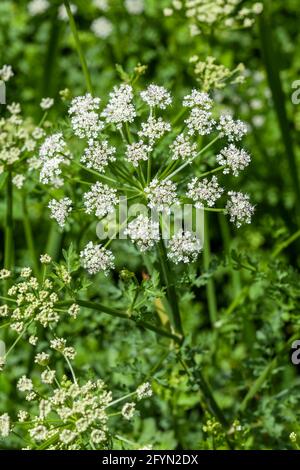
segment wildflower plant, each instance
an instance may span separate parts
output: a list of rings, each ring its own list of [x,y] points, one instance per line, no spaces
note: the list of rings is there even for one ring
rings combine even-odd
[[[109,223],[109,216],[114,213],[122,201],[127,203],[128,215],[126,219],[118,221],[114,235],[99,243],[96,239],[90,240],[82,249],[80,255],[82,264],[91,275],[101,271],[107,274],[114,265],[114,253],[108,248],[119,233],[128,236],[141,252],[152,250],[162,237],[162,233],[166,218],[175,208],[183,208],[185,202],[205,211],[210,210],[228,213],[231,220],[240,226],[242,222],[250,223],[254,207],[250,204],[241,204],[243,195],[233,197],[231,191],[222,186],[223,180],[216,175],[229,174],[237,176],[250,164],[250,155],[239,145],[248,130],[246,124],[227,113],[219,114],[211,96],[195,88],[183,98],[181,106],[176,108],[170,92],[162,86],[151,84],[144,90],[138,91],[129,83],[122,83],[114,87],[106,100],[88,94],[73,98],[68,109],[70,120],[65,129],[47,136],[40,148],[40,181],[52,188],[64,188],[59,191],[60,197],[49,201],[50,215],[62,228],[77,213]],[[167,256],[176,263],[182,261],[186,263],[195,261],[201,251],[203,241],[199,240],[199,234],[195,235],[174,224],[170,234],[171,240],[167,241]],[[142,213],[132,214],[137,206],[143,209]],[[76,150],[74,143],[76,138],[80,141]]]

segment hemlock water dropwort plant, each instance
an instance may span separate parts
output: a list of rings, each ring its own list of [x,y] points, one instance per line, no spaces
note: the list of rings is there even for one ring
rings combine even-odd
[[[250,223],[254,209],[247,195],[223,188],[223,179],[216,175],[228,174],[236,177],[249,165],[251,158],[247,151],[242,148],[240,142],[249,129],[246,124],[228,114],[219,115],[212,98],[207,93],[194,89],[184,97],[179,113],[174,113],[174,99],[166,88],[152,83],[138,94],[129,83],[122,83],[111,91],[107,101],[89,94],[73,98],[67,111],[70,117],[68,133],[60,130],[46,137],[40,148],[40,182],[57,189],[62,196],[49,201],[50,216],[63,228],[78,212],[88,220],[109,221],[109,216],[115,212],[122,198],[126,201],[129,216],[124,220],[118,222],[114,236],[107,239],[103,245],[91,240],[80,251],[81,264],[91,275],[101,271],[106,274],[114,267],[114,254],[108,247],[121,232],[132,241],[141,252],[154,249],[162,236],[163,227],[175,208],[183,210],[185,203],[205,211],[213,210],[225,213],[239,227],[244,223]],[[170,221],[172,227],[167,245],[167,257],[176,264],[194,262],[203,248],[198,236]],[[74,147],[74,139],[78,139],[78,147]]]

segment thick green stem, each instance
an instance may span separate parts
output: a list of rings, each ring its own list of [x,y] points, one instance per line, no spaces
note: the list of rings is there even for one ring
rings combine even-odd
[[[206,287],[208,302],[209,313],[211,325],[213,326],[217,320],[217,303],[216,298],[214,281],[210,278],[207,283]],[[205,229],[204,252],[204,267],[207,272],[209,268],[211,255],[210,250],[210,245],[209,222],[209,218],[206,212],[204,216],[205,224]]]
[[[133,322],[137,324],[137,326],[150,330],[161,336],[174,340],[177,344],[181,344],[182,340],[180,336],[173,334],[156,326],[144,321],[138,320],[134,317],[128,315],[126,312],[118,311],[104,305],[89,301],[78,299],[74,301],[67,301],[58,303],[57,306],[67,306],[72,304],[75,302],[79,305],[83,307],[91,309],[104,313],[108,314],[112,316],[128,320]]]
[[[57,59],[59,48],[59,44],[61,29],[61,23],[57,16],[57,8],[53,9],[49,34],[49,36],[45,58],[44,71],[42,83],[42,87],[41,91],[42,97],[49,96],[54,96],[57,90],[57,83],[59,78],[59,74],[57,69],[60,63]]]
[[[93,94],[93,89],[90,74],[87,65],[85,57],[83,53],[78,33],[75,21],[71,10],[69,1],[65,0],[64,2],[69,19],[70,27],[74,38],[77,51],[81,65],[85,80],[87,89],[89,93]]]
[[[173,280],[172,275],[169,264],[163,239],[160,239],[159,253],[161,269],[163,277],[165,288],[166,286],[167,296],[168,302],[172,311],[173,323],[176,330],[183,337],[183,331],[180,313],[178,303],[177,295]]]

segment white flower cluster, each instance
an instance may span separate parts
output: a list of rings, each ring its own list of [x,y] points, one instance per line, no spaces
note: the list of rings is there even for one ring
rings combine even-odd
[[[144,9],[144,0],[125,0],[124,2],[126,10],[131,14],[134,15],[139,15],[143,13]]]
[[[153,107],[157,107],[161,109],[166,109],[172,102],[171,94],[164,87],[153,84],[150,84],[147,89],[141,92],[140,95],[143,101],[148,104],[151,108]]]
[[[53,105],[54,104],[54,100],[53,98],[45,97],[47,98],[42,98],[40,105],[41,109],[46,110],[50,109]]]
[[[96,217],[100,218],[114,211],[114,207],[117,203],[118,199],[116,195],[117,191],[105,184],[98,182],[96,182],[87,193],[84,194],[84,204],[87,214],[95,213]]]
[[[87,168],[91,168],[98,171],[102,173],[109,162],[115,161],[116,148],[108,144],[108,141],[105,140],[101,142],[95,141],[92,138],[89,142],[89,146],[85,150],[83,155],[81,158],[81,162],[86,164]]]
[[[7,413],[3,413],[5,414],[0,415],[0,436],[2,437],[6,437],[9,435],[10,431],[10,419],[8,414]]]
[[[170,123],[164,121],[161,117],[157,118],[153,117],[154,116],[149,116],[148,121],[141,123],[141,129],[138,133],[139,137],[143,137],[148,139],[151,147],[156,140],[160,139],[165,133],[170,131],[171,127]]]
[[[208,135],[213,132],[216,122],[212,117],[212,113],[206,110],[199,107],[192,107],[189,117],[185,120],[188,130],[188,135],[193,135],[197,133],[201,136]]]
[[[29,15],[34,16],[42,14],[49,8],[49,4],[48,0],[31,0],[28,4],[28,9]]]
[[[160,212],[171,213],[171,207],[173,204],[178,205],[179,201],[177,197],[176,184],[169,180],[164,180],[160,181],[156,178],[150,182],[149,186],[144,189],[144,191],[148,200],[148,207],[157,211]]]
[[[12,69],[11,65],[3,65],[3,66],[0,70],[0,80],[4,81],[5,82],[9,81],[14,75],[13,69]]]
[[[183,133],[182,133],[178,135],[170,146],[170,149],[172,153],[172,160],[184,159],[191,160],[197,156],[197,144],[190,141],[189,137],[187,136]]]
[[[60,176],[62,172],[61,167],[62,164],[68,164],[69,162],[70,153],[66,146],[63,136],[61,132],[59,132],[47,137],[41,146],[39,153],[39,157],[41,162],[40,181],[45,184],[51,184],[56,187],[63,186],[63,180]]]
[[[243,149],[237,148],[234,144],[230,144],[230,145],[221,150],[221,152],[216,156],[216,160],[220,165],[225,166],[223,173],[226,174],[232,171],[233,176],[238,176],[240,172],[246,168],[249,164],[251,162],[251,158],[249,154]]]
[[[220,118],[217,128],[221,133],[221,134],[226,136],[230,142],[236,141],[240,141],[248,132],[248,128],[246,124],[240,120],[234,120],[231,115],[227,114],[223,114]]]
[[[113,30],[113,25],[110,20],[103,16],[101,16],[93,21],[91,25],[91,30],[95,35],[97,37],[102,39],[106,39],[112,34]]]
[[[58,224],[60,227],[64,227],[66,220],[67,217],[72,210],[72,201],[68,198],[67,197],[58,201],[54,199],[53,199],[49,202],[48,207],[50,209],[51,213],[51,218],[55,219]]]
[[[200,92],[199,90],[193,89],[190,94],[185,96],[183,100],[183,106],[192,108],[195,107],[199,107],[205,110],[208,110],[212,108],[213,102],[209,95],[205,92]]]
[[[194,235],[188,231],[183,232],[182,230],[176,232],[169,242],[168,249],[167,257],[173,262],[177,264],[181,262],[186,263],[195,262],[199,255],[201,251],[202,247],[201,241]]]
[[[160,239],[159,228],[159,223],[150,219],[150,218],[141,214],[130,223],[129,223],[127,228],[125,229],[124,234],[129,236],[132,241],[137,245],[141,252],[144,252],[152,248],[155,244]]]
[[[205,202],[209,208],[210,207],[214,206],[217,200],[223,195],[224,189],[219,185],[217,177],[213,176],[210,181],[206,178],[200,180],[197,178],[193,178],[191,182],[188,184],[188,188],[187,197],[191,198],[194,202],[195,208],[202,208]]]
[[[96,112],[99,108],[100,102],[100,98],[93,98],[91,94],[87,93],[86,95],[82,96],[75,97],[72,101],[70,106],[68,112],[71,117],[71,124],[75,135],[82,139],[85,138],[89,139],[98,137],[99,133],[103,128],[103,123],[100,119],[99,114]]]
[[[230,221],[236,224],[237,227],[239,227],[243,224],[251,224],[251,218],[254,212],[254,207],[255,206],[251,205],[249,196],[240,192],[229,191],[228,194],[230,198],[226,205],[226,211],[230,217]]]
[[[184,8],[186,17],[191,20],[190,28],[192,36],[200,34],[203,26],[219,26],[227,28],[249,28],[255,23],[255,16],[260,14],[263,10],[263,2],[246,2],[243,0],[172,0],[171,7],[163,9],[165,16],[172,16],[176,10],[180,11]]]
[[[111,251],[106,249],[100,245],[94,245],[93,242],[89,242],[86,246],[80,253],[81,262],[83,267],[91,274],[95,274],[99,272],[103,271],[105,275],[108,275],[109,270],[114,268],[114,257]]]
[[[115,124],[118,129],[121,129],[122,124],[128,122],[133,122],[136,116],[136,111],[134,106],[132,102],[133,100],[133,90],[131,86],[127,84],[122,84],[119,86],[115,86],[113,90],[109,95],[110,99],[107,105],[103,111],[101,115],[105,118],[107,123],[111,123]]]
[[[138,167],[138,165],[140,161],[147,161],[149,157],[149,152],[151,152],[151,146],[147,145],[145,145],[143,141],[139,141],[133,143],[129,145],[127,145],[126,152],[125,156],[127,160],[128,161],[134,165],[132,166]]]

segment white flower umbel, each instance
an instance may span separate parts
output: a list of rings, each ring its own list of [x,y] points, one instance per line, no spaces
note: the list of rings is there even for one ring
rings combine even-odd
[[[151,397],[153,394],[152,388],[150,383],[148,382],[146,382],[142,384],[136,389],[137,398],[139,401],[145,398]]]
[[[136,404],[133,402],[128,402],[123,405],[121,412],[122,416],[127,420],[131,420],[134,417]]]
[[[210,111],[203,110],[198,107],[194,107],[191,111],[190,116],[185,120],[188,130],[188,134],[193,135],[197,133],[202,136],[210,134],[214,130],[215,122]]]
[[[65,224],[66,219],[68,215],[72,210],[72,200],[66,197],[58,201],[54,199],[53,199],[49,202],[48,207],[50,209],[51,213],[50,217],[54,219],[55,219],[59,226],[63,228]]]
[[[98,10],[107,11],[109,9],[109,5],[108,0],[93,0],[93,2],[92,2],[94,7],[100,9]]]
[[[10,418],[8,414],[7,413],[3,413],[5,414],[0,415],[0,436],[2,437],[6,437],[9,435],[10,431]]]
[[[46,0],[31,0],[28,4],[28,12],[30,16],[34,16],[42,14],[49,8],[49,2]]]
[[[108,144],[108,141],[105,140],[101,142],[95,141],[91,139],[89,142],[89,146],[85,149],[83,156],[81,158],[81,162],[86,164],[87,168],[92,168],[102,173],[110,161],[115,161],[116,148]]]
[[[95,274],[99,272],[103,271],[105,275],[108,275],[109,271],[114,268],[114,257],[111,251],[106,249],[100,245],[94,245],[93,242],[89,242],[84,249],[80,252],[80,257],[82,265],[90,274]]]
[[[152,116],[149,116],[148,121],[141,123],[141,129],[138,133],[139,137],[143,137],[148,139],[151,146],[154,142],[162,137],[166,132],[171,131],[171,125],[160,117],[156,118]]]
[[[103,39],[105,39],[109,37],[113,31],[113,25],[110,20],[109,21],[106,17],[102,16],[94,20],[91,25],[91,30],[95,35],[97,37]]]
[[[198,91],[199,90],[193,89],[190,94],[185,96],[183,100],[183,106],[192,108],[197,107],[199,107],[205,110],[208,110],[212,108],[213,102],[212,100],[207,93]]]
[[[103,123],[100,119],[99,115],[97,111],[99,108],[100,102],[100,98],[93,98],[91,94],[87,93],[86,95],[82,96],[75,97],[72,101],[70,106],[68,112],[71,117],[71,124],[75,135],[81,138],[87,138],[89,139],[97,137],[103,128]]]
[[[105,118],[107,123],[114,123],[119,130],[123,123],[129,122],[133,122],[136,116],[136,111],[134,106],[132,102],[133,98],[133,90],[131,86],[127,84],[122,84],[119,86],[115,86],[113,90],[109,95],[110,99],[107,105],[103,111],[101,115]]]
[[[174,204],[178,206],[179,202],[177,197],[176,186],[171,180],[164,180],[160,181],[156,178],[150,182],[149,186],[144,189],[144,191],[148,200],[148,207],[159,212],[171,213],[171,206]]]
[[[62,185],[64,181],[60,178],[61,172],[60,165],[69,163],[70,153],[66,146],[62,133],[58,132],[46,138],[44,142],[40,147],[39,156],[41,163],[40,177],[40,181],[45,184],[51,184],[57,187]]]
[[[152,248],[155,244],[160,238],[159,229],[159,223],[146,216],[140,214],[138,217],[128,224],[128,227],[125,229],[124,234],[129,236],[132,241],[137,245],[141,252],[144,252]]]
[[[189,137],[182,133],[181,132],[176,138],[172,144],[171,143],[170,148],[172,155],[172,160],[177,160],[181,158],[182,159],[187,160],[195,158],[197,155],[197,144],[192,142],[191,141]]]
[[[151,146],[147,146],[143,141],[140,141],[127,145],[126,152],[125,156],[127,160],[128,161],[134,165],[132,166],[138,167],[139,161],[147,161],[149,157],[149,153],[151,150]]]
[[[19,189],[21,189],[23,187],[25,180],[26,179],[24,175],[20,174],[16,175],[15,175],[12,180],[13,184]]]
[[[219,185],[217,177],[213,176],[210,181],[207,178],[203,179],[193,178],[191,182],[188,184],[188,188],[187,197],[191,198],[194,202],[195,208],[202,208],[205,204],[210,207],[214,206],[217,200],[223,195],[224,189]]]
[[[229,191],[228,194],[230,199],[228,201],[226,205],[226,211],[230,217],[230,221],[236,224],[237,227],[239,227],[243,224],[251,224],[251,218],[254,212],[254,207],[255,206],[251,205],[249,196],[240,192]]]
[[[41,103],[40,101],[40,105],[41,109],[46,110],[50,109],[53,105],[54,104],[54,100],[55,99],[47,97],[49,98],[42,98]]]
[[[234,144],[230,144],[230,145],[221,150],[219,154],[217,155],[216,160],[220,165],[225,166],[223,173],[227,175],[231,171],[234,176],[238,176],[240,172],[246,168],[249,164],[251,162],[251,158],[249,154],[243,149],[237,148]]]
[[[118,199],[116,195],[117,191],[105,184],[99,183],[101,182],[97,182],[91,186],[91,190],[84,194],[84,204],[87,214],[95,213],[96,216],[100,218],[114,211],[114,207],[117,203]]]
[[[239,120],[234,120],[231,115],[227,114],[221,116],[217,128],[222,134],[228,138],[229,142],[239,141],[247,134],[248,130],[247,125],[243,121]]]
[[[138,15],[143,13],[144,9],[144,0],[125,0],[124,5],[125,3],[125,7],[128,12],[129,13],[133,15]]]
[[[143,101],[148,104],[151,108],[153,107],[157,107],[161,109],[166,109],[166,107],[170,105],[172,102],[171,94],[164,87],[153,84],[150,84],[147,89],[141,92],[140,95]]]
[[[170,260],[176,264],[181,262],[186,263],[195,262],[197,259],[201,251],[202,247],[201,241],[194,235],[188,231],[184,232],[180,230],[173,236],[169,242],[167,255]]]
[[[5,82],[10,80],[14,75],[13,69],[12,69],[11,65],[4,65],[0,70],[0,79],[4,81]]]

